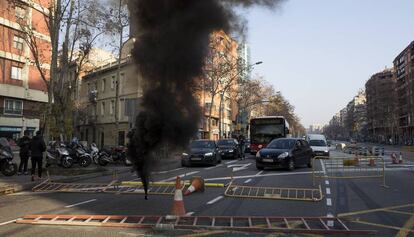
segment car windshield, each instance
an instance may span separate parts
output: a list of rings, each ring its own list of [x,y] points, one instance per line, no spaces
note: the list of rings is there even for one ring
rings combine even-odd
[[[234,140],[220,140],[217,142],[218,146],[231,146],[235,145],[235,144]]]
[[[326,146],[326,142],[323,140],[310,140],[309,142],[310,146]]]
[[[192,148],[214,148],[214,141],[193,141],[190,146]]]
[[[267,147],[267,148],[278,149],[291,149],[293,148],[296,141],[297,140],[287,139],[275,139],[277,140],[273,140]]]

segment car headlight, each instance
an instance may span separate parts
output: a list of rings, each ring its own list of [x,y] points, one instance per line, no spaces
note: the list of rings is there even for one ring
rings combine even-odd
[[[289,156],[289,153],[288,152],[284,152],[277,157],[279,158],[285,158]]]
[[[232,150],[227,151],[231,153],[235,151],[231,149]]]
[[[211,152],[207,153],[206,152],[205,156],[213,156],[213,153]]]
[[[256,153],[256,157],[259,158],[260,158],[260,151]]]
[[[182,156],[188,156],[188,154],[186,153],[182,153]]]
[[[323,152],[327,153],[330,151],[326,150]]]

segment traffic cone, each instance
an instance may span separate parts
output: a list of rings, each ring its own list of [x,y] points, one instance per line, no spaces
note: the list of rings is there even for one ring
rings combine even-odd
[[[399,157],[398,163],[401,164],[403,163],[403,157],[402,152],[400,152]]]
[[[178,176],[177,175],[175,187],[176,188],[174,197],[174,201],[172,211],[172,215],[177,216],[185,216],[186,214],[183,198],[182,189],[181,189],[183,184],[181,182],[181,178]]]
[[[205,187],[204,184],[204,180],[200,177],[193,177],[190,181],[191,185],[190,186],[186,191],[184,194],[184,196],[190,195],[192,193],[196,191],[199,191],[204,192]]]

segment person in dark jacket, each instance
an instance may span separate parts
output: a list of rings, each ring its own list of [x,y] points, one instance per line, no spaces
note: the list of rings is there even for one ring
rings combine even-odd
[[[24,136],[19,139],[18,138],[17,144],[20,148],[20,153],[19,151],[20,158],[20,162],[18,170],[18,175],[22,175],[22,170],[26,176],[28,173],[27,171],[28,161],[30,154],[29,155],[30,150],[30,146],[31,140],[29,136],[29,131],[27,130],[24,131]]]
[[[38,177],[41,178],[42,172],[42,166],[43,154],[46,150],[46,146],[40,131],[37,131],[30,144],[31,158],[32,170],[31,168],[32,181],[36,180],[35,179],[35,171],[37,165],[38,167]]]

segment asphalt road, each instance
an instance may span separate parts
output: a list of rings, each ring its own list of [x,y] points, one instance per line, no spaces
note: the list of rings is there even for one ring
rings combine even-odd
[[[321,201],[315,202],[304,201],[270,200],[247,198],[224,197],[224,188],[206,188],[205,193],[196,193],[184,198],[187,214],[194,216],[302,216],[307,217],[332,215],[354,220],[348,224],[354,228],[378,230],[377,236],[414,236],[413,228],[414,224],[414,165],[410,163],[399,165],[390,165],[390,160],[386,157],[387,167],[385,172],[387,188],[381,186],[382,182],[381,178],[339,179],[317,179],[314,187],[312,180],[312,169],[306,167],[298,168],[293,172],[282,170],[270,170],[260,171],[256,169],[253,155],[244,160],[223,160],[222,164],[212,167],[201,167],[181,168],[179,162],[171,165],[153,174],[152,181],[174,181],[176,176],[181,176],[185,181],[193,176],[201,176],[208,182],[228,184],[233,179],[233,184],[260,187],[316,188],[321,185],[324,197]],[[143,195],[138,194],[68,193],[40,193],[24,192],[11,195],[0,196],[0,236],[118,236],[177,236],[181,235],[198,236],[246,236],[251,234],[239,232],[207,231],[196,232],[186,231],[171,231],[165,232],[152,230],[86,227],[50,226],[16,224],[12,221],[27,214],[58,214],[119,215],[170,215],[174,197],[167,195],[152,195],[145,201]],[[82,181],[90,183],[108,183],[112,180],[111,176]],[[126,181],[139,180],[133,173],[120,174],[118,179]],[[329,168],[317,161],[314,169],[318,172],[329,172]],[[333,150],[330,156],[349,156]],[[267,236],[259,233],[252,236]]]

